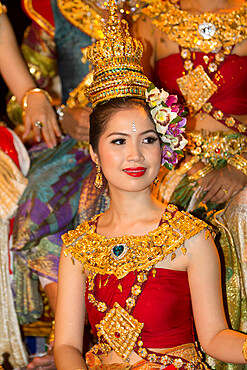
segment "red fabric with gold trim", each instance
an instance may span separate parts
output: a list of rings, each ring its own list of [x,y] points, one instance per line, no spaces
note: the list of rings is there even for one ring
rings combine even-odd
[[[35,20],[35,17],[31,17],[33,15],[29,13],[32,12],[32,9],[39,14],[54,27],[54,21],[50,0],[21,0],[21,4],[24,11],[31,19]]]
[[[144,347],[151,348],[169,348],[188,343],[194,342],[191,300],[187,272],[183,271],[177,271],[166,269],[157,268],[155,277],[150,273],[142,293],[139,297],[132,315],[140,322],[144,323],[144,327],[141,334]],[[124,309],[126,300],[135,281],[136,273],[130,272],[127,276],[119,280],[113,275],[97,275],[95,282],[95,291],[94,295],[98,301],[102,301],[106,303],[108,307],[112,307],[115,302],[118,302]],[[95,325],[99,323],[106,314],[98,311],[88,300],[88,294],[91,293],[87,288],[85,297],[89,320],[94,334],[96,334]],[[118,288],[120,283],[122,292]]]
[[[235,54],[231,54],[226,59],[213,80],[214,83],[218,86],[218,90],[209,100],[213,106],[227,114],[234,115],[247,115],[247,96],[246,92],[247,80],[247,56],[239,56]],[[160,88],[162,87],[171,93],[182,96],[180,90],[177,84],[176,79],[182,76],[184,71],[183,62],[180,54],[173,54],[156,62],[155,69],[155,83]],[[203,59],[204,53],[198,52],[193,52],[192,59],[195,67],[202,65],[206,71],[207,66]],[[210,59],[211,53],[207,54]]]

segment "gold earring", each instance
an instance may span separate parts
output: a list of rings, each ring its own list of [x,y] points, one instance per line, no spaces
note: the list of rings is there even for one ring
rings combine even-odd
[[[159,180],[157,176],[153,182],[154,185],[157,186],[159,182]]]
[[[97,190],[101,188],[103,185],[103,183],[101,171],[99,164],[96,163],[96,170],[97,172],[96,177],[94,183],[94,185]]]

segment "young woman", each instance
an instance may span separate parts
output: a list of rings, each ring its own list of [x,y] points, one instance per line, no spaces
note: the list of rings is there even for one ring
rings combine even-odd
[[[91,156],[98,169],[95,186],[101,186],[100,170],[107,180],[111,203],[107,211],[80,225],[63,236],[64,245],[60,260],[54,350],[57,370],[94,369],[159,369],[163,368],[200,369],[206,368],[197,352],[193,327],[194,320],[198,337],[204,350],[214,357],[229,362],[244,364],[246,353],[246,335],[232,331],[227,326],[222,301],[219,259],[215,246],[204,222],[177,210],[176,206],[161,204],[151,196],[150,186],[157,176],[161,162],[167,165],[173,162],[176,153],[185,143],[179,132],[184,126],[180,108],[174,102],[174,97],[154,89],[147,93],[147,101],[151,109],[151,114],[146,104],[137,98],[145,98],[144,91],[148,84],[138,65],[141,54],[141,45],[129,37],[127,30],[116,20],[115,7],[111,4],[109,20],[105,32],[105,41],[96,43],[89,52],[88,56],[95,66],[95,79],[88,92],[94,107],[90,120],[90,148]],[[82,356],[82,344],[84,321],[86,308],[92,328],[99,340],[86,356],[86,364]]]

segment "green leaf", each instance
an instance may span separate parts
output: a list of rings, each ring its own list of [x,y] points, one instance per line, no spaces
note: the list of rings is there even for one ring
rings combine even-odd
[[[183,120],[182,119],[180,116],[177,116],[177,117],[173,119],[170,123],[171,124],[177,123]]]
[[[153,83],[152,83],[148,86],[147,91],[149,92],[156,87],[155,86]]]
[[[167,169],[171,171],[173,169],[173,165],[171,163],[165,162],[164,165]]]
[[[187,115],[188,113],[189,112],[185,111],[181,113],[180,116],[183,117]]]

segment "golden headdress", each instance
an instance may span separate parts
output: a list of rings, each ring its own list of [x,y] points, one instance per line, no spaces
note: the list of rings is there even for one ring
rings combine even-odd
[[[145,92],[150,82],[144,74],[143,69],[140,63],[143,52],[143,48],[141,42],[131,37],[128,30],[128,23],[124,20],[120,20],[117,14],[117,7],[114,0],[109,0],[108,8],[109,12],[108,20],[104,28],[104,39],[96,42],[88,49],[87,57],[94,67],[94,78],[93,82],[88,89],[86,93],[94,108],[98,104],[114,98],[123,97],[129,97],[145,99]]]

